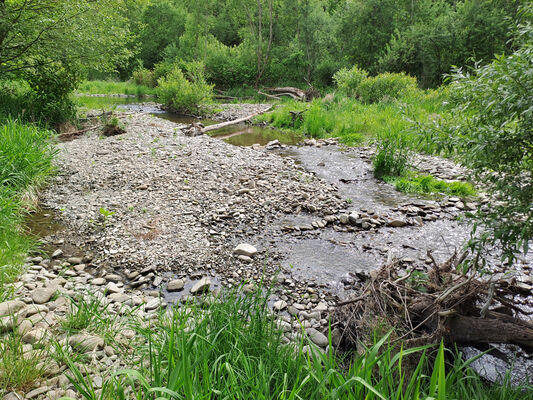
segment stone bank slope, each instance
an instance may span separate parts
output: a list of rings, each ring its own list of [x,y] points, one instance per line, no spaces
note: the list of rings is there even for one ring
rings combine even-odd
[[[240,279],[259,278],[267,260],[272,260],[272,250],[254,242],[260,253],[252,260],[236,259],[232,252],[235,245],[254,237],[283,214],[307,214],[324,216],[336,213],[344,206],[333,186],[300,169],[292,160],[267,152],[233,146],[208,136],[186,137],[181,133],[179,125],[145,114],[135,114],[124,117],[127,127],[126,134],[105,139],[89,136],[60,145],[59,175],[44,195],[44,205],[59,210],[68,231],[62,235],[83,251],[94,250],[94,264],[113,267],[128,275],[151,267],[160,275],[167,271],[178,276],[209,272]],[[115,213],[105,217],[107,211]]]

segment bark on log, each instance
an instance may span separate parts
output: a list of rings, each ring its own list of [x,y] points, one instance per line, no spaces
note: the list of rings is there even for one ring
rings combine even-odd
[[[451,317],[447,324],[448,331],[445,335],[445,339],[450,342],[455,342],[469,344],[492,343],[508,343],[522,346],[530,351],[533,350],[533,328],[501,319],[491,318],[484,318],[461,316]]]
[[[277,96],[272,95],[264,93],[265,92],[258,91],[258,94],[262,95],[268,98],[276,100],[281,100],[281,98]]]
[[[265,109],[259,112],[254,113],[245,117],[239,118],[234,120],[212,125],[206,127],[202,127],[198,124],[193,124],[187,129],[183,132],[188,136],[197,136],[205,133],[211,131],[219,129],[247,121],[258,115],[262,114],[270,110],[273,106],[270,106]]]
[[[276,87],[274,88],[266,88],[265,90],[272,92],[279,93],[283,93],[285,94],[290,93],[298,97],[303,100],[307,99],[306,98],[306,92],[302,90],[297,88],[291,87]]]

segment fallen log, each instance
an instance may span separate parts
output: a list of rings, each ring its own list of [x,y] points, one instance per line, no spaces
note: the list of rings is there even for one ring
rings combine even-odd
[[[197,136],[205,133],[211,131],[219,129],[247,121],[258,115],[262,114],[270,110],[273,106],[268,106],[267,108],[258,112],[252,114],[245,117],[239,118],[234,120],[212,125],[205,127],[201,124],[192,124],[184,130],[185,135],[190,136]]]
[[[264,93],[265,92],[258,91],[258,94],[262,95],[268,98],[275,100],[281,100],[281,97],[276,96]]]
[[[305,91],[298,88],[292,87],[275,87],[273,88],[266,88],[265,90],[276,93],[290,94],[304,101],[306,100],[306,93]]]

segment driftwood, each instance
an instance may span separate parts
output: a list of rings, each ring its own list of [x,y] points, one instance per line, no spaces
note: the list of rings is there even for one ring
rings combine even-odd
[[[184,131],[185,135],[190,136],[198,136],[207,132],[219,129],[247,121],[258,115],[262,114],[270,110],[273,106],[270,106],[265,109],[259,112],[254,113],[245,117],[240,118],[230,121],[228,121],[217,124],[212,125],[205,127],[200,123],[194,123],[188,126]]]
[[[266,88],[267,91],[277,93],[290,94],[304,101],[306,100],[306,93],[304,90],[292,87],[277,87],[273,88]]]
[[[258,90],[258,94],[262,95],[268,98],[275,100],[281,100],[281,97],[272,95],[259,91]]]
[[[341,331],[344,344],[350,347],[356,346],[370,337],[377,324],[395,329],[396,340],[400,340],[414,346],[439,343],[441,339],[448,344],[477,345],[495,343],[504,343],[517,345],[528,351],[533,351],[533,323],[523,318],[529,314],[513,304],[513,298],[520,293],[514,286],[505,281],[492,281],[481,280],[474,272],[466,276],[456,272],[456,268],[465,258],[465,254],[455,254],[447,261],[438,265],[433,259],[433,266],[424,277],[412,270],[405,273],[398,262],[392,260],[375,272],[365,285],[362,291],[358,296],[339,303],[334,316],[335,324]]]

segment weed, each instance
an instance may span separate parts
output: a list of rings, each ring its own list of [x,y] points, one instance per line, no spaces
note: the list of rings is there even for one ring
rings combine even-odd
[[[439,180],[430,175],[418,175],[414,173],[410,173],[403,177],[392,177],[386,176],[382,178],[389,183],[393,184],[398,191],[409,193],[421,194],[444,195],[450,195],[465,198],[474,197],[478,194],[475,188],[471,183],[455,181],[450,182]]]
[[[96,392],[90,379],[72,362],[67,363],[73,375],[71,381],[84,398],[89,400],[122,398],[123,393],[131,392],[133,398],[186,399],[209,398],[255,399],[259,398],[316,399],[330,398],[377,399],[451,398],[478,399],[523,399],[522,388],[513,389],[507,384],[500,388],[486,387],[479,377],[469,370],[470,360],[465,362],[458,356],[454,364],[447,366],[445,358],[446,349],[442,343],[433,357],[429,347],[406,349],[388,344],[390,333],[383,335],[361,353],[342,357],[331,348],[324,354],[305,339],[289,345],[282,344],[283,335],[268,307],[269,290],[259,290],[254,294],[243,295],[237,290],[225,292],[211,302],[207,309],[198,303],[190,303],[187,308],[173,308],[159,317],[154,326],[144,327],[137,321],[134,328],[145,343],[134,347],[140,360],[134,367],[115,372],[104,383],[101,395]],[[407,361],[414,356],[419,360],[413,364]]]
[[[409,166],[411,154],[409,147],[409,140],[403,132],[395,131],[390,131],[386,134],[379,137],[375,156],[373,160],[374,171],[374,175],[379,178],[386,176],[400,177],[403,176],[407,173]]]
[[[42,379],[45,364],[44,362],[47,358],[48,350],[47,346],[33,346],[40,349],[24,353],[24,344],[20,335],[16,331],[11,331],[2,337],[0,344],[0,393],[7,392],[14,390],[26,390],[32,387],[36,381]]]

